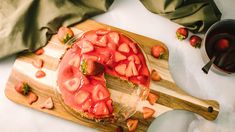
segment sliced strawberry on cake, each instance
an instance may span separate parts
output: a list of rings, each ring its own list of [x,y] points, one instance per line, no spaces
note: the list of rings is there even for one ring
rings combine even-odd
[[[110,93],[106,86],[106,81],[103,74],[108,74],[131,82],[144,87],[148,88],[150,80],[150,74],[147,67],[144,56],[137,44],[129,38],[119,32],[102,29],[97,30],[92,30],[85,33],[79,38],[76,41],[73,45],[65,54],[62,59],[60,63],[58,74],[58,78],[57,82],[63,99],[65,104],[77,112],[86,117],[90,119],[100,120],[108,118],[112,118],[114,116],[113,111],[114,111],[112,99],[110,97]]]

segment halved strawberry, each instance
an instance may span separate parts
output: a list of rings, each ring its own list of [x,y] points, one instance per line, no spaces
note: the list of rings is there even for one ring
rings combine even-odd
[[[125,60],[127,57],[119,52],[115,52],[115,62],[118,62],[122,60]]]
[[[118,51],[124,52],[125,53],[129,53],[130,51],[130,49],[128,45],[129,44],[123,43],[118,47]]]
[[[106,104],[108,108],[110,113],[114,112],[113,111],[112,100],[108,100],[106,103]]]
[[[47,109],[51,109],[55,106],[54,105],[53,101],[51,97],[50,97],[42,104],[41,105],[41,109],[45,109],[43,108]]]
[[[44,53],[44,49],[42,48],[41,48],[35,51],[36,56],[37,55],[42,55]]]
[[[127,126],[129,131],[135,131],[138,125],[138,120],[136,119],[128,119],[127,122]]]
[[[32,63],[33,66],[39,69],[43,67],[43,60],[39,58],[39,59],[34,60]]]
[[[64,82],[64,85],[66,89],[72,92],[76,91],[79,87],[81,82],[81,80],[75,77],[73,78],[68,80]]]
[[[136,76],[138,75],[138,72],[134,63],[134,61],[130,61],[127,68],[126,69],[126,75],[127,77]]]
[[[28,97],[28,102],[30,105],[38,100],[38,96],[34,93],[33,92],[29,92]]]
[[[104,35],[109,33],[109,30],[103,29],[98,29],[97,31],[96,29],[96,34],[99,35]]]
[[[136,55],[138,52],[136,45],[136,44],[131,42],[130,44],[129,42],[129,45],[132,50]]]
[[[109,111],[105,103],[103,102],[99,102],[95,104],[93,111],[94,114],[98,116],[107,115],[109,114]]]
[[[80,49],[81,47],[81,53],[87,53],[93,51],[94,49],[93,45],[88,41],[86,40],[82,40],[81,45]]]
[[[158,100],[159,96],[156,95],[152,93],[149,93],[147,99],[151,105],[154,105],[157,100]]]
[[[84,36],[86,38],[88,38],[86,39],[93,43],[95,43],[97,41],[98,37],[96,33],[94,32],[96,31],[89,31],[85,33]]]
[[[75,96],[75,100],[77,104],[81,104],[87,100],[90,94],[89,93],[89,92],[83,90],[79,90],[76,94]]]
[[[82,103],[82,107],[83,111],[87,111],[90,110],[92,101],[90,100],[92,99],[88,99],[88,101],[87,99],[83,105]]]
[[[15,90],[19,93],[25,95],[27,95],[28,94],[30,90],[30,86],[25,82],[20,82],[22,81],[18,82],[15,86]]]
[[[155,112],[156,111],[152,109],[147,107],[143,107],[143,115],[144,119],[148,119],[152,117]]]
[[[104,66],[102,64],[92,60],[83,60],[81,66],[81,72],[86,75],[96,75],[100,74],[104,72]]]
[[[121,75],[125,75],[126,69],[126,64],[121,64],[119,65],[118,65],[115,67],[115,71]]]
[[[93,89],[92,93],[92,97],[93,101],[96,101],[94,102],[98,101],[103,100],[109,97],[110,94],[109,93],[105,87],[100,84],[97,84]]]
[[[130,55],[128,58],[129,61],[134,61],[136,65],[137,64],[140,64],[140,60],[138,56],[136,55]]]
[[[80,64],[80,57],[81,56],[77,55],[73,57],[69,60],[68,64],[77,68],[79,68]]]
[[[94,43],[96,45],[102,47],[106,47],[107,43],[107,37],[106,36],[102,36],[101,38],[100,36],[100,39]]]
[[[118,44],[119,40],[119,34],[116,32],[111,32],[108,34],[111,42],[117,44]]]
[[[117,44],[110,42],[109,42],[107,46],[108,46],[108,48],[112,50],[116,50],[117,48]]]
[[[42,78],[46,76],[46,73],[44,71],[40,70],[39,70],[35,73],[35,77],[38,78]]]

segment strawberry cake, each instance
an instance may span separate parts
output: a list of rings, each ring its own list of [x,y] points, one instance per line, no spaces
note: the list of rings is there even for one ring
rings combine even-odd
[[[143,53],[141,51],[136,42],[135,42],[126,36],[118,32],[109,30],[101,29],[97,30],[92,30],[85,33],[75,41],[71,47],[67,51],[61,60],[58,72],[58,79],[57,81],[64,103],[71,108],[82,115],[90,119],[101,120],[105,118],[109,118],[113,117],[113,109],[112,100],[110,97],[110,93],[106,86],[106,81],[103,74],[108,74],[133,83],[148,88],[150,80],[150,76]]]

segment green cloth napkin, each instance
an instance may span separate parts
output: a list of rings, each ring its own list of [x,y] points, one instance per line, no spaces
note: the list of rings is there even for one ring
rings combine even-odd
[[[34,51],[39,48],[45,45],[50,38],[57,30],[61,25],[67,26],[78,23],[83,20],[93,16],[107,11],[108,7],[112,4],[113,0],[2,0],[0,6],[0,59],[7,56],[26,50],[30,51]]]
[[[147,9],[152,12],[158,14],[171,20],[172,21],[182,25],[186,27],[190,30],[196,33],[199,32],[205,32],[211,25],[217,21],[219,21],[221,17],[221,13],[215,4],[213,0],[140,0]]]

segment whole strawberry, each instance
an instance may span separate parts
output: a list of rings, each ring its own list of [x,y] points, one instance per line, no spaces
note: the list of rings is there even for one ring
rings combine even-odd
[[[229,40],[224,38],[220,39],[216,42],[216,49],[219,51],[226,51],[224,50],[228,49],[229,45]]]
[[[191,36],[189,42],[190,40],[190,45],[196,48],[200,48],[202,40],[200,37],[196,35],[193,35]]]
[[[165,49],[161,46],[157,45],[155,47],[154,45],[151,49],[151,53],[153,57],[158,58],[162,58],[164,53],[165,53]]]
[[[60,29],[59,27],[58,34],[57,35],[59,40],[63,43],[65,43],[74,36],[74,35],[73,31],[69,28],[65,27],[61,27]]]
[[[188,29],[183,27],[181,27],[177,29],[176,34],[176,35],[179,40],[183,40],[187,38],[188,36]]]
[[[15,90],[19,93],[25,95],[27,95],[29,93],[30,89],[30,87],[27,83],[23,82],[20,82],[15,85]]]

